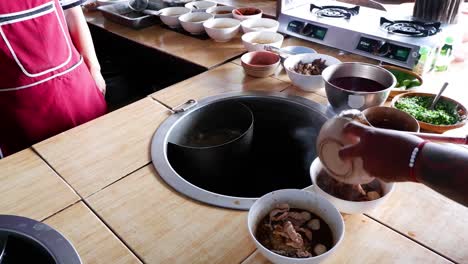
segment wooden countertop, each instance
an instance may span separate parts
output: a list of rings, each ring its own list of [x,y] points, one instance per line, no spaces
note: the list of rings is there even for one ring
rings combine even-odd
[[[34,149],[76,190],[84,197],[84,201],[130,250],[144,263],[204,263],[208,262],[219,263],[262,263],[266,260],[256,252],[245,226],[246,212],[217,208],[197,202],[177,193],[163,182],[150,163],[149,148],[151,137],[161,122],[168,116],[168,112],[151,97],[173,107],[190,99],[196,99],[231,91],[254,90],[279,91],[304,97],[323,104],[328,104],[322,92],[308,93],[299,90],[286,81],[275,78],[254,78],[245,76],[241,66],[234,63],[228,63],[167,88],[122,109],[35,145]],[[395,192],[385,204],[368,215],[345,216],[346,232],[344,243],[327,263],[359,263],[380,261],[412,263],[416,262],[445,263],[453,261],[462,263],[468,261],[468,254],[458,248],[468,234],[466,221],[468,212],[465,208],[420,185],[409,184],[398,184]],[[448,217],[451,224],[447,225]]]
[[[80,199],[70,186],[63,181],[41,158],[30,149],[26,149],[4,159],[0,160],[0,192],[2,196],[0,200],[0,214],[13,214],[36,219],[42,220],[76,202]]]
[[[0,210],[1,214],[19,215],[41,221],[56,229],[69,240],[74,246],[84,263],[142,263],[86,205],[70,186],[58,175],[31,149],[27,149],[0,160],[0,191],[2,195],[0,202]]]
[[[197,99],[226,92],[259,90],[280,92],[304,97],[324,105],[328,104],[323,89],[310,93],[297,90],[283,73],[267,78],[255,78],[247,76],[235,60],[164,89],[123,108],[37,144],[31,148],[0,160],[0,190],[4,199],[0,202],[0,212],[21,215],[44,221],[64,234],[74,244],[85,263],[268,263],[255,249],[246,229],[246,212],[219,208],[199,203],[176,192],[161,179],[150,162],[150,142],[155,131],[170,114],[160,102],[173,107],[190,99]],[[326,263],[436,263],[468,263],[468,252],[462,249],[468,235],[468,211],[462,206],[421,185],[401,182],[386,203],[367,215],[345,215],[346,237],[337,252]],[[427,89],[433,89],[447,78],[453,80],[452,92],[458,94],[457,99],[464,98],[467,93],[459,93],[466,82],[466,65],[454,65],[447,74],[430,74]],[[354,60],[374,62],[355,55],[341,55],[335,50],[295,39],[287,39],[283,45],[306,45],[345,61]],[[181,38],[168,39],[165,45],[155,47],[171,54],[171,49]],[[149,29],[147,33],[161,34],[157,26]],[[116,25],[101,21],[109,30]],[[120,34],[139,34],[126,32],[122,27]]]

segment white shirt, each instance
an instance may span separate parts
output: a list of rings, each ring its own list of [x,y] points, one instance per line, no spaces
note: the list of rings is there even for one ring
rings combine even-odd
[[[85,0],[59,0],[59,2],[64,10],[67,9],[77,6],[87,1]]]

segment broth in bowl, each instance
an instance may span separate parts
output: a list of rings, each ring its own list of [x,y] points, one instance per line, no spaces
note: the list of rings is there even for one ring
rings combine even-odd
[[[255,235],[259,242],[268,249],[275,253],[288,257],[297,258],[306,258],[321,255],[333,247],[333,237],[331,229],[323,219],[310,211],[290,207],[288,203],[278,204],[278,205],[266,215],[259,224]]]
[[[366,92],[375,92],[380,91],[386,89],[386,87],[378,82],[370,79],[359,77],[341,77],[330,80],[330,83],[340,88],[351,91]]]

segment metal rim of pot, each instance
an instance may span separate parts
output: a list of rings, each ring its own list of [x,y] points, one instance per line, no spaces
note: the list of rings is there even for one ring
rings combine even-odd
[[[331,109],[312,101],[302,97],[290,95],[278,92],[258,92],[231,92],[205,98],[199,101],[197,105],[191,108],[185,112],[175,113],[168,117],[160,126],[156,131],[152,139],[151,150],[151,156],[153,165],[159,176],[171,187],[180,193],[189,197],[195,200],[203,202],[207,204],[228,208],[242,210],[248,210],[251,206],[259,197],[238,197],[225,195],[212,192],[203,189],[189,182],[179,175],[172,167],[169,162],[167,154],[167,142],[171,131],[182,117],[208,104],[226,100],[261,96],[272,99],[287,101],[310,108],[312,108],[324,116],[329,118],[336,115]]]
[[[81,259],[76,250],[67,238],[56,230],[46,224],[40,222],[29,218],[13,215],[0,215],[0,232],[6,232],[17,235],[17,236],[30,239],[31,241],[40,245],[43,249],[47,251],[57,264],[80,264],[82,263]],[[8,246],[8,241],[2,241],[4,245]],[[5,239],[4,235],[1,239]]]
[[[189,149],[194,149],[207,150],[216,148],[231,144],[237,141],[241,138],[242,138],[253,129],[254,123],[254,117],[252,112],[250,108],[241,103],[238,103],[240,106],[245,108],[245,110],[249,112],[251,121],[249,127],[248,127],[238,136],[220,144],[208,146],[192,146],[184,144],[172,143],[174,144],[181,147]],[[196,110],[201,108],[196,108],[198,109],[193,109]]]

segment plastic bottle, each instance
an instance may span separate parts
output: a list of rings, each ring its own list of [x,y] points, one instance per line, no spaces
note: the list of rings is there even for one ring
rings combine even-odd
[[[424,46],[420,48],[419,53],[419,59],[417,63],[414,67],[413,71],[418,74],[421,75],[422,75],[430,70],[430,61],[431,49],[428,47]]]
[[[451,37],[447,37],[445,41],[445,43],[440,50],[437,57],[436,61],[435,70],[439,72],[448,70],[448,65],[450,64],[453,47],[453,43],[454,39]]]

